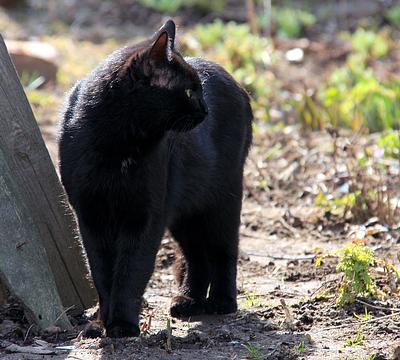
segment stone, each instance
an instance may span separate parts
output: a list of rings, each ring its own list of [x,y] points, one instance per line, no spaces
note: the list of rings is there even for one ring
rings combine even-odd
[[[5,42],[9,53],[20,78],[23,78],[26,74],[30,77],[35,76],[35,79],[39,79],[39,85],[38,87],[48,83],[55,83],[58,69],[59,52],[51,45],[43,42],[33,41],[22,41],[6,40]]]

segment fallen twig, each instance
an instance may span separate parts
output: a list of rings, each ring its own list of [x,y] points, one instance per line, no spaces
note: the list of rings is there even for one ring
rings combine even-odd
[[[35,324],[31,324],[28,329],[24,337],[23,343],[25,343],[29,335],[30,331],[34,325]]]
[[[400,313],[400,308],[392,308],[380,306],[374,305],[364,301],[357,299],[355,301],[368,307],[374,309],[382,310],[393,311],[399,311]]]
[[[63,310],[57,318],[55,319],[54,324],[56,324],[58,320],[60,320],[62,316],[66,314],[66,313],[71,310],[76,306],[74,305],[71,306]]]
[[[172,333],[172,329],[170,320],[168,317],[167,322],[167,334],[166,345],[166,349],[168,353],[172,351],[171,341]]]
[[[316,255],[306,255],[298,257],[280,256],[276,256],[265,253],[258,253],[250,252],[246,252],[247,255],[255,256],[260,257],[266,257],[271,258],[275,260],[279,260],[296,261],[303,261],[315,259]]]
[[[294,319],[284,299],[281,298],[280,301],[281,304],[285,314],[285,319],[284,321],[288,328],[293,331],[294,329],[295,331]]]
[[[397,312],[392,314],[386,315],[381,317],[363,321],[362,323],[364,324],[367,323],[378,322],[378,321],[386,319],[400,315],[400,312]],[[347,324],[343,324],[335,326],[323,328],[316,329],[314,330],[319,332],[347,327],[353,325],[357,323],[345,323]]]

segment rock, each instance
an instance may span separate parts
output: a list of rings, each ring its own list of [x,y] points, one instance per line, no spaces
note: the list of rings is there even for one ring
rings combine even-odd
[[[290,62],[296,63],[300,63],[303,62],[304,57],[304,53],[303,49],[299,48],[295,48],[288,50],[286,53],[286,59]]]
[[[55,82],[58,68],[57,64],[59,56],[58,51],[52,46],[46,43],[35,41],[20,41],[6,40],[5,42],[9,53],[20,77],[26,76],[27,73],[29,77],[35,77],[39,83],[37,87],[50,82]]]
[[[50,326],[44,329],[44,333],[48,335],[53,335],[58,334],[62,331],[60,327],[52,325],[53,326]]]

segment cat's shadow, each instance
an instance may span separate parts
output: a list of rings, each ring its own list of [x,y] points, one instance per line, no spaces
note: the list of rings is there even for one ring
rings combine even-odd
[[[304,352],[308,355],[313,351],[313,346],[308,337],[304,333],[294,332],[287,329],[286,325],[271,317],[264,318],[262,308],[258,311],[241,310],[231,315],[205,315],[193,317],[184,321],[175,321],[172,325],[172,335],[169,340],[172,350],[202,350],[207,349],[211,358],[226,358],[227,354],[235,353],[241,356],[251,356],[256,359],[259,353],[261,359],[290,358]],[[144,342],[150,347],[157,345],[166,348],[168,333],[165,329],[156,334],[150,335]],[[179,336],[180,329],[189,327],[185,336]],[[197,359],[195,352],[192,359]]]

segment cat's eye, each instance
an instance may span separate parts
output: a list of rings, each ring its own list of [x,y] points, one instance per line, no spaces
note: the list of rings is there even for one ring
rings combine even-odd
[[[191,89],[185,89],[185,92],[188,98],[192,98],[193,94],[193,90]]]

